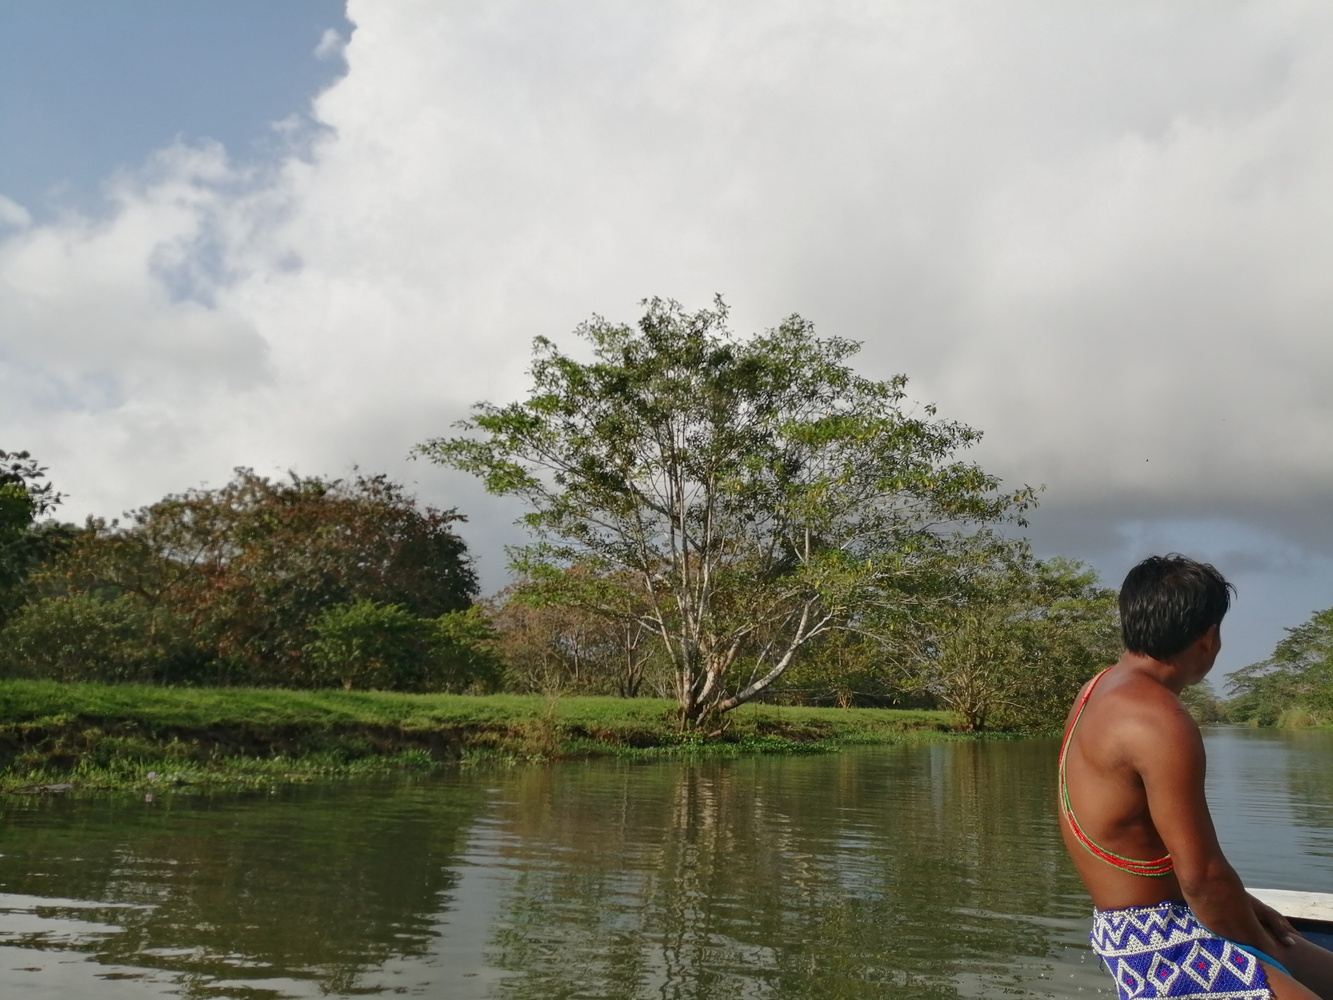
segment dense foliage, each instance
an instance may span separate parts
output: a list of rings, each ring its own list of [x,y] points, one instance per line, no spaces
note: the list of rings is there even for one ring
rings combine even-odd
[[[436,618],[424,618],[399,605],[360,600],[330,607],[315,617],[311,627],[314,638],[304,649],[311,662],[310,671],[317,686],[340,686],[346,689],[371,689],[412,691],[454,691],[496,688],[499,681],[499,662],[489,648],[494,635],[478,608],[446,613]]]
[[[63,499],[46,476],[46,469],[26,451],[8,452],[0,449],[0,626],[14,612],[22,598],[22,587],[29,573],[55,554],[69,538],[66,527],[39,520],[54,510]]]
[[[1233,673],[1228,680],[1228,689],[1232,697],[1225,710],[1229,720],[1267,726],[1276,725],[1286,726],[1333,725],[1333,607],[1315,613],[1303,624],[1289,629],[1270,657]]]
[[[803,648],[894,596],[950,537],[970,526],[1018,519],[1034,498],[1032,489],[1005,492],[996,478],[957,456],[979,438],[979,432],[907,401],[905,376],[868,380],[849,365],[859,346],[843,339],[817,337],[809,323],[795,315],[765,334],[741,341],[728,332],[724,304],[690,313],[676,303],[653,299],[636,328],[594,318],[577,329],[594,359],[583,363],[540,337],[534,347],[529,398],[505,405],[478,404],[462,435],[430,441],[420,451],[436,461],[477,474],[492,493],[522,498],[534,540],[520,555],[519,567],[538,580],[577,563],[592,567],[599,578],[622,574],[633,580],[632,605],[621,616],[650,630],[671,665],[674,691],[686,726],[709,721],[766,691],[787,671]]]
[[[488,605],[497,636],[497,650],[506,665],[506,688],[521,692],[611,694],[633,698],[646,687],[656,696],[665,696],[670,686],[669,667],[651,630],[638,618],[635,582],[624,576],[599,576],[588,567],[579,564],[562,572],[548,573],[539,580],[528,579],[503,589]]]
[[[467,611],[476,592],[476,579],[464,543],[454,530],[462,515],[421,505],[384,476],[357,476],[350,480],[296,477],[276,482],[243,469],[225,487],[175,494],[130,514],[126,524],[93,520],[63,550],[26,576],[23,603],[0,635],[0,664],[10,675],[199,683],[278,684],[297,687],[342,685],[445,690],[482,682],[495,672],[480,668],[460,645],[468,635],[483,643],[472,617],[462,624],[454,617]],[[380,645],[352,642],[357,621],[363,637],[372,618],[386,630]],[[404,666],[407,648],[429,650],[429,661]],[[422,637],[414,647],[399,626]]]
[[[794,667],[791,680],[805,695],[831,691],[835,704],[872,703],[900,706],[930,705],[953,709],[967,730],[997,728],[1042,731],[1058,727],[1077,690],[1094,672],[1118,659],[1120,644],[1115,592],[1101,587],[1091,569],[1065,559],[1037,560],[1024,543],[983,534],[959,538],[892,601],[865,610],[852,623]]]
[[[1115,592],[1100,586],[1094,574],[1084,566],[1064,560],[1041,561],[1033,559],[1024,546],[1006,545],[1003,558],[993,558],[958,577],[963,583],[942,613],[928,615],[923,654],[907,664],[908,675],[943,706],[956,710],[969,730],[991,727],[1037,730],[1058,727],[1080,686],[1099,669],[1116,661],[1121,649]]]

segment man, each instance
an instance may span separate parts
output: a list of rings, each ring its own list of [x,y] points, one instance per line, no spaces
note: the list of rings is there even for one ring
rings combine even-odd
[[[1174,555],[1148,558],[1129,571],[1119,599],[1125,653],[1119,661],[1085,685],[1068,717],[1060,758],[1060,825],[1066,848],[1095,905],[1091,943],[1115,979],[1121,1000],[1143,997],[1249,998],[1260,1000],[1333,1000],[1333,954],[1298,937],[1284,917],[1248,894],[1220,849],[1204,794],[1205,753],[1199,729],[1178,698],[1182,689],[1205,678],[1221,649],[1220,626],[1234,590],[1214,567]]]

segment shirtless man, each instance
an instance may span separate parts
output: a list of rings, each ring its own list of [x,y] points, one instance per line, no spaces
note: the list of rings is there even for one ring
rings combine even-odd
[[[1212,566],[1174,555],[1148,558],[1129,572],[1118,597],[1125,650],[1121,660],[1085,685],[1068,717],[1060,758],[1060,825],[1066,848],[1095,905],[1091,943],[1115,978],[1120,998],[1190,997],[1265,1000],[1333,1000],[1333,954],[1300,938],[1283,916],[1248,894],[1220,848],[1204,794],[1205,753],[1199,729],[1178,698],[1182,689],[1205,678],[1221,649],[1220,626],[1234,590]]]

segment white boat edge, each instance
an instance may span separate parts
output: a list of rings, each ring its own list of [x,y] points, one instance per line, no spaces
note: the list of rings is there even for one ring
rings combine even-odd
[[[1333,922],[1333,893],[1325,893],[1257,888],[1247,888],[1248,892],[1290,918]]]

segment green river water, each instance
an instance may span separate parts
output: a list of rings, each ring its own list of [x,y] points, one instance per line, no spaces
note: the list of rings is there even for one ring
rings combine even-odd
[[[1035,740],[943,743],[809,757],[649,763],[605,761],[507,768],[466,768],[423,779],[288,789],[256,795],[0,799],[0,996],[8,1000],[167,997],[265,998],[387,995],[534,1000],[581,997],[679,1000],[1111,996],[1108,979],[1086,952],[1088,904],[1062,855],[1053,819],[1055,743]],[[1333,892],[1333,735],[1217,730],[1207,736],[1214,815],[1227,851],[1250,885]]]

